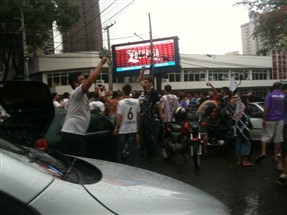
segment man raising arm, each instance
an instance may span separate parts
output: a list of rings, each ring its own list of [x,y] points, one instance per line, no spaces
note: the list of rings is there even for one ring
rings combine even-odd
[[[87,94],[89,89],[92,85],[99,74],[103,66],[107,61],[109,57],[109,53],[103,57],[96,67],[91,72],[86,80],[81,72],[78,72],[69,74],[69,83],[73,90],[70,95],[68,108],[64,123],[61,131],[62,149],[63,152],[68,154],[80,156],[85,156],[85,146],[86,144],[85,135],[89,125],[91,115],[90,114],[90,109]]]

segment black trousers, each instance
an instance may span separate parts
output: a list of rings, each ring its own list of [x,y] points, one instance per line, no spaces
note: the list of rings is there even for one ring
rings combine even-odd
[[[85,157],[84,156],[86,155],[86,141],[84,136],[82,135],[75,134],[62,132],[61,134],[61,138],[62,144],[61,151],[66,154]]]

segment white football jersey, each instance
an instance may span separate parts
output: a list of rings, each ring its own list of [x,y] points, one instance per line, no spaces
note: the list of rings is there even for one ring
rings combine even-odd
[[[164,110],[164,122],[174,122],[175,120],[174,116],[174,112],[179,105],[178,99],[176,95],[172,94],[166,94],[168,95],[163,95],[160,100],[161,104],[161,106]]]
[[[137,132],[137,115],[140,111],[140,108],[138,99],[130,98],[126,98],[119,101],[117,107],[117,114],[123,115],[122,116],[122,120],[119,129],[119,134],[122,134],[133,133]]]

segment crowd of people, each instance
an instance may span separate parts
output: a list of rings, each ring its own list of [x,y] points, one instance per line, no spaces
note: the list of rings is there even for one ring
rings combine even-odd
[[[140,72],[138,82],[143,88],[141,92],[134,92],[130,84],[125,84],[122,89],[114,92],[109,92],[104,87],[99,87],[96,83],[96,79],[100,72],[102,66],[106,61],[108,56],[104,56],[99,64],[93,71],[87,79],[80,73],[70,75],[69,80],[73,90],[71,94],[65,93],[65,97],[60,99],[56,92],[52,94],[55,108],[62,108],[67,110],[67,116],[62,131],[62,141],[66,148],[65,152],[85,156],[83,136],[87,129],[87,122],[91,114],[106,114],[115,125],[114,134],[118,136],[117,140],[117,162],[134,165],[136,153],[136,149],[140,148],[140,155],[143,160],[147,161],[159,155],[157,151],[163,128],[167,122],[175,122],[174,113],[177,107],[182,107],[191,113],[202,112],[209,104],[215,107],[210,117],[210,122],[220,125],[223,122],[228,127],[233,140],[234,150],[236,157],[236,165],[244,167],[252,167],[263,160],[267,154],[266,148],[268,144],[274,143],[274,160],[276,163],[276,168],[281,172],[276,181],[280,184],[286,184],[287,176],[287,157],[286,153],[287,143],[287,87],[280,82],[275,82],[272,87],[272,91],[263,99],[264,103],[264,111],[262,121],[262,126],[261,153],[253,162],[251,158],[252,146],[250,135],[252,127],[247,106],[249,102],[255,101],[251,93],[242,93],[238,89],[231,91],[228,86],[223,87],[218,90],[208,81],[207,86],[211,89],[207,92],[201,91],[192,93],[176,93],[172,92],[172,87],[168,83],[164,88],[163,96],[154,87],[154,82],[153,78],[145,74],[145,67]],[[203,147],[203,154],[208,156],[208,142],[210,141],[208,133],[204,136]],[[128,158],[123,158],[123,151],[128,149],[129,154]],[[95,91],[90,92],[89,90],[93,83]]]

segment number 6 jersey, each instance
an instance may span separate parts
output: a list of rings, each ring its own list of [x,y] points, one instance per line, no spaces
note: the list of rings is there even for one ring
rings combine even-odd
[[[126,98],[119,101],[117,107],[117,114],[121,115],[122,117],[121,123],[119,129],[119,134],[136,133],[137,131],[137,124],[138,124],[137,120],[138,120],[137,116],[140,111],[140,108],[138,99],[130,98]]]

